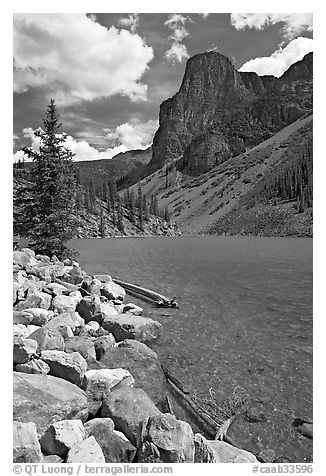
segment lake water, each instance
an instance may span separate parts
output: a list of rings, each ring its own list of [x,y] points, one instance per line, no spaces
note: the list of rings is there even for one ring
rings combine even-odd
[[[204,394],[212,387],[223,400],[237,386],[244,387],[254,405],[263,410],[267,421],[250,423],[244,419],[230,428],[243,447],[257,454],[262,449],[274,449],[277,458],[283,456],[294,462],[312,461],[312,441],[299,434],[292,424],[295,418],[312,419],[312,243],[311,239],[198,236],[199,237],[95,239],[73,240],[73,247],[79,251],[79,263],[89,273],[108,272],[111,276],[150,288],[170,297],[177,296],[180,310],[161,310],[131,297],[130,301],[141,304],[146,314],[163,323],[163,336],[153,347],[158,353],[162,362],[191,390]]]

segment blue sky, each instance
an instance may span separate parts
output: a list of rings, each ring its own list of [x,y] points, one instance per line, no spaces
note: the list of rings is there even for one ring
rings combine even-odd
[[[76,155],[76,160],[91,160],[111,157],[118,152],[150,145],[158,124],[159,104],[177,92],[181,83],[187,59],[195,54],[214,49],[230,58],[237,69],[279,76],[293,63],[299,60],[312,49],[312,14],[306,13],[238,13],[189,14],[185,13],[138,13],[85,13],[33,14],[14,14],[14,145],[15,159],[22,156],[20,149],[23,144],[37,146],[32,131],[41,125],[42,116],[50,97],[56,99],[65,131],[69,134],[67,144]]]

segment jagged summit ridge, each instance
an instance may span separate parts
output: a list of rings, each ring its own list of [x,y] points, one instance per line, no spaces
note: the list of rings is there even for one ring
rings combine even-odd
[[[255,73],[238,72],[228,58],[218,52],[213,51],[196,55],[188,60],[180,89],[173,97],[168,99],[161,104],[159,119],[160,126],[154,137],[152,159],[149,165],[151,171],[157,170],[166,163],[176,162],[179,169],[184,173],[195,176],[205,172],[228,159],[239,154],[256,145],[295,120],[312,111],[312,54],[306,55],[303,60],[291,66],[281,78],[270,76],[259,76]]]

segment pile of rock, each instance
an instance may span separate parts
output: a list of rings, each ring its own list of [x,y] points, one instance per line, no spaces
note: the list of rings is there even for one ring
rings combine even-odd
[[[36,255],[29,248],[14,252],[13,319],[14,409],[14,462],[120,463],[125,462],[252,462],[257,461],[253,455],[221,442],[209,442],[201,435],[194,435],[189,424],[164,411],[166,382],[156,353],[145,344],[159,338],[162,325],[142,315],[142,309],[132,303],[124,304],[125,290],[114,283],[109,275],[88,276],[76,262]]]

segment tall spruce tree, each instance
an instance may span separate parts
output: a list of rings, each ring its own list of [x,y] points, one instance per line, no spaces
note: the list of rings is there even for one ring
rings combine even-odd
[[[71,151],[64,146],[66,134],[59,131],[62,125],[59,121],[59,115],[56,108],[55,100],[51,99],[43,120],[44,130],[40,128],[33,133],[40,141],[39,152],[29,147],[23,147],[24,153],[33,160],[34,164],[31,174],[31,184],[26,204],[26,215],[29,219],[21,224],[21,234],[29,239],[30,245],[36,252],[48,255],[54,254],[61,258],[72,255],[73,251],[68,248],[67,243],[76,233],[77,221],[74,214],[75,210],[75,201],[76,183]]]

